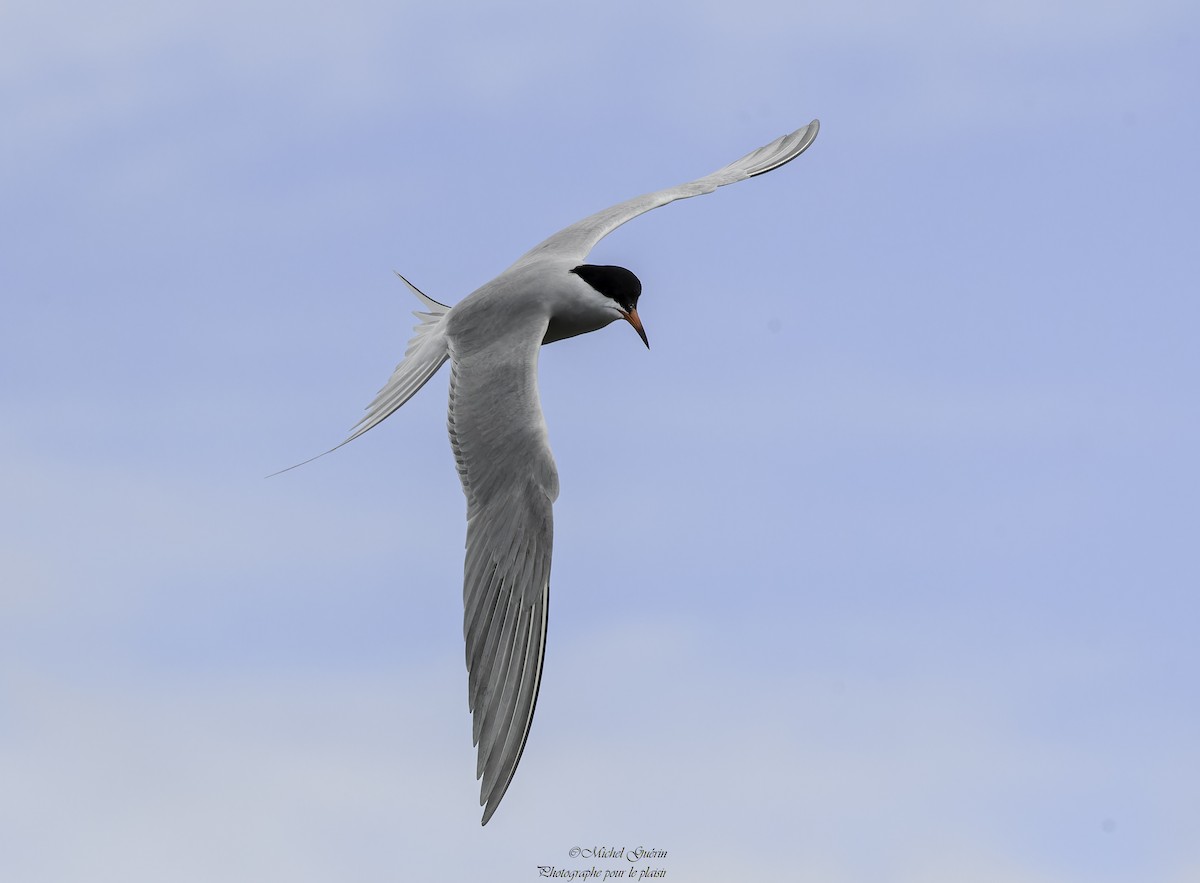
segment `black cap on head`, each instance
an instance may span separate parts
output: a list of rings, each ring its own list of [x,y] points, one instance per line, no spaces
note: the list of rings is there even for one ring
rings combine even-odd
[[[642,288],[640,280],[629,270],[618,266],[582,264],[569,271],[575,273],[601,294],[612,299],[627,313],[636,307]]]

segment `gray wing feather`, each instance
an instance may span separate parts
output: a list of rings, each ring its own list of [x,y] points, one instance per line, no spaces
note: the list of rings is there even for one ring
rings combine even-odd
[[[511,781],[529,735],[544,661],[553,529],[552,504],[558,493],[557,476],[538,399],[536,380],[537,356],[545,325],[515,342],[509,336],[480,351],[457,355],[451,342],[449,432],[468,505],[468,523],[464,572],[464,631],[470,708],[473,714],[473,740],[477,747],[484,825],[490,819]]]
[[[721,186],[766,173],[785,164],[803,153],[818,135],[819,121],[815,119],[804,127],[785,135],[708,175],[693,181],[630,199],[605,209],[561,230],[525,254],[521,261],[553,253],[581,262],[601,239],[623,224],[646,212],[674,201],[711,192]]]

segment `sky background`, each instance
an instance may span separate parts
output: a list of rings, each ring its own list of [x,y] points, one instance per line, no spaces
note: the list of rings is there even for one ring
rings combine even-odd
[[[619,869],[621,862],[569,858],[571,846],[665,849],[666,881],[785,880],[848,883],[1200,880],[1199,444],[1196,274],[1199,12],[1181,2],[507,3],[5,2],[0,9],[0,879],[17,883],[539,879],[537,867]],[[333,455],[268,481],[262,477],[339,442],[404,352],[415,304],[391,271],[453,304],[550,233],[610,203],[705,174],[816,116],[823,130],[806,155],[772,174],[652,212],[609,236],[591,257],[638,273],[650,352],[624,324],[542,351],[541,393],[561,478],[547,662],[533,731],[513,785],[491,824],[480,829],[461,634],[463,502],[445,432],[445,373],[381,427]]]

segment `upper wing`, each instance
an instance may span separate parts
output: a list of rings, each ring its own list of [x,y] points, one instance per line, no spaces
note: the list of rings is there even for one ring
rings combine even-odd
[[[506,335],[483,349],[459,355],[451,342],[452,368],[450,390],[449,431],[469,510],[464,575],[464,629],[474,741],[478,748],[477,777],[482,777],[483,824],[487,824],[511,781],[528,737],[537,697],[545,649],[552,540],[552,503],[558,492],[557,476],[539,403],[536,380],[537,356],[545,326],[520,341]]]
[[[691,182],[633,198],[610,207],[565,228],[544,241],[523,256],[523,260],[551,252],[582,262],[599,241],[618,227],[641,214],[679,199],[710,193],[718,187],[769,172],[803,153],[818,135],[819,121],[815,119],[804,127],[781,137],[715,172]]]

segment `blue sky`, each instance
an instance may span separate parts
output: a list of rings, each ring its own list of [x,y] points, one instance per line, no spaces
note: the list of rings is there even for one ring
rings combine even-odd
[[[1180,881],[1200,877],[1197,543],[1200,491],[1195,282],[1197,12],[1182,3],[505,4],[117,3],[9,3],[0,10],[0,377],[0,782],[0,879],[28,881],[284,881],[537,878],[537,865],[583,868],[571,846],[665,848],[668,881]],[[385,424],[336,454],[268,481],[263,476],[337,443],[402,355],[415,306],[391,271],[454,303],[554,230],[614,201],[704,174],[816,116],[823,131],[807,155],[773,174],[650,213],[605,239],[592,260],[631,267],[646,285],[640,310],[654,349],[617,326],[542,351],[542,397],[561,478],[547,665],[533,731],[516,779],[492,823],[480,829],[461,643],[462,499],[445,435],[443,376]]]

